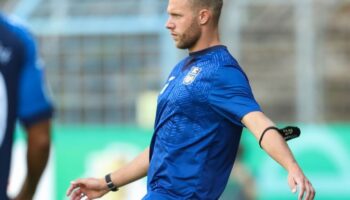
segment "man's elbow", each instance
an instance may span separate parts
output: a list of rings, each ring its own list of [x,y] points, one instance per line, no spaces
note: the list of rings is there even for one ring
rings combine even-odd
[[[51,147],[51,141],[50,137],[41,137],[43,138],[38,138],[35,143],[34,145],[35,145],[37,149],[43,152],[49,152]]]
[[[51,145],[51,128],[49,120],[35,124],[27,129],[28,133],[28,145],[33,148],[38,149],[38,151],[47,152],[49,152]]]

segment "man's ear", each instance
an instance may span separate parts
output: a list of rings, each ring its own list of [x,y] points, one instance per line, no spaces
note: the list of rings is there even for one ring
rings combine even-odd
[[[206,9],[203,9],[199,11],[198,22],[199,20],[199,25],[204,25],[208,23],[211,17],[211,13],[210,10]]]

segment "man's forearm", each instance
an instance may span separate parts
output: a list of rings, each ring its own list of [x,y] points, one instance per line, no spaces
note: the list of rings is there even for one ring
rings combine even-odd
[[[261,143],[263,148],[269,155],[286,169],[290,170],[291,167],[295,167],[296,163],[293,155],[283,137],[275,130],[271,129],[265,134]],[[253,134],[258,141],[260,138],[262,133],[266,128],[271,126],[275,126],[275,124],[261,112],[255,112],[251,113],[244,117],[242,121],[246,126]]]
[[[146,148],[142,153],[138,155],[135,159],[125,166],[112,173],[111,176],[112,182],[119,187],[123,186],[137,180],[146,176],[147,174],[148,169],[149,165],[149,148]]]
[[[110,190],[115,191],[116,187],[121,187],[139,179],[146,176],[149,166],[149,148],[147,148],[132,161],[125,166],[115,171],[110,174],[110,181],[109,176],[105,179],[104,177],[98,178],[87,178],[77,179],[71,182],[71,186],[67,189],[67,196],[71,196],[71,199],[79,199],[83,196],[89,197],[91,199],[100,198],[109,192]]]
[[[48,160],[50,149],[50,122],[47,120],[44,121],[40,122],[31,126],[27,128],[28,137],[27,158],[27,175],[24,182],[23,186],[17,198],[18,199],[32,199],[41,176],[46,166]]]
[[[290,171],[292,166],[294,168],[297,163],[292,153],[287,144],[281,135],[275,130],[269,130],[267,134],[264,137],[262,142],[262,146],[267,153],[287,170]]]
[[[261,141],[261,146],[268,154],[288,171],[288,184],[294,194],[297,190],[297,185],[299,188],[299,193],[298,198],[299,200],[303,199],[304,194],[306,199],[314,199],[315,194],[315,190],[312,185],[308,179],[304,174],[302,170],[297,163],[292,153],[284,139],[276,130],[272,129],[268,130]],[[275,126],[274,123],[261,112],[251,112],[243,117],[242,122],[253,134],[259,142],[261,136],[265,129],[271,126]]]

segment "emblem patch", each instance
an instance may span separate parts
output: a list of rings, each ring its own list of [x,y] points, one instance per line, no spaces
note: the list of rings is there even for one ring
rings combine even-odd
[[[192,67],[190,71],[188,73],[183,80],[183,84],[188,85],[192,83],[196,78],[201,71],[201,68],[197,67]]]

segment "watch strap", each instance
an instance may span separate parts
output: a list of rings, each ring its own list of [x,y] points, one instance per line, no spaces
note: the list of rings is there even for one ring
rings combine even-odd
[[[107,174],[105,177],[105,180],[109,189],[109,190],[114,192],[118,191],[118,187],[112,182],[111,178],[111,174]]]

